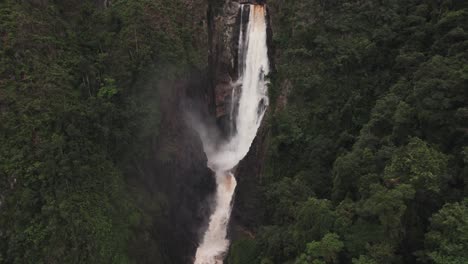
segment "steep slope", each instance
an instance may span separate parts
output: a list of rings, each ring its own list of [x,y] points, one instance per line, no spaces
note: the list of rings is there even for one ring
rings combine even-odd
[[[265,155],[265,166],[260,166],[252,161],[244,167],[245,173],[259,172],[248,191],[239,186],[244,193],[237,196],[236,205],[242,205],[242,209],[234,208],[233,215],[237,219],[236,240],[231,247],[228,263],[462,263],[468,261],[466,244],[461,237],[467,237],[462,227],[467,228],[465,218],[467,190],[466,174],[467,118],[466,68],[467,58],[467,5],[462,1],[293,1],[270,0],[269,4],[274,35],[276,73],[272,73],[271,99],[276,108],[267,117],[266,137],[249,155]],[[450,222],[460,232],[457,236],[446,228],[445,221]]]

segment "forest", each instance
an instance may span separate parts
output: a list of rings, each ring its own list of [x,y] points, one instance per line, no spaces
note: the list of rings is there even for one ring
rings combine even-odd
[[[233,208],[232,240],[224,264],[411,264],[468,264],[468,69],[468,1],[461,0],[267,0],[272,37],[271,41],[270,104],[262,123],[262,169],[244,186],[240,178]],[[181,264],[192,263],[201,227],[207,217],[206,201],[214,188],[199,141],[184,119],[183,109],[203,103],[212,108],[210,79],[214,71],[213,17],[222,15],[224,2],[239,2],[232,0],[2,0],[0,4],[0,263],[52,263]],[[249,166],[240,164],[243,171],[254,171]]]

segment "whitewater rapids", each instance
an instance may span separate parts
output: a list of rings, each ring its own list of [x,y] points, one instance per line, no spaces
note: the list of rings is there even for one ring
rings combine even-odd
[[[208,167],[215,172],[217,186],[216,190],[214,211],[210,217],[208,226],[201,243],[197,249],[194,264],[222,264],[229,245],[227,237],[227,230],[232,208],[232,201],[236,185],[236,180],[233,174],[233,169],[247,154],[254,139],[268,105],[267,84],[265,77],[269,72],[267,41],[266,8],[262,5],[246,5],[240,7],[241,15],[238,59],[240,76],[238,81],[241,85],[237,115],[234,119],[235,114],[232,107],[230,119],[235,121],[235,130],[228,141],[223,144],[214,147],[209,135],[200,134],[208,161]],[[249,13],[246,32],[243,32],[244,8],[249,8]],[[233,102],[236,93],[232,92]]]

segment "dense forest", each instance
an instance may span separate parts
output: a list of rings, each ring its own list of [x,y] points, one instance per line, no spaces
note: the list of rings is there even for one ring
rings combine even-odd
[[[181,138],[167,139],[167,131],[160,129],[161,124],[172,130],[178,129],[167,122],[171,109],[162,106],[170,103],[178,84],[206,66],[206,52],[203,46],[195,47],[193,38],[204,38],[205,26],[197,17],[206,18],[206,8],[202,5],[188,5],[183,1],[54,1],[40,0],[23,1],[7,0],[0,2],[0,263],[181,263],[177,255],[187,255],[178,243],[178,239],[185,239],[179,232],[171,210],[184,211],[184,205],[172,204],[171,193],[177,195],[176,191],[162,184],[175,186],[176,176],[165,171],[163,166],[178,158],[172,142]],[[164,181],[157,176],[169,178]]]
[[[461,0],[267,0],[272,38],[270,45],[272,68],[269,87],[270,105],[263,122],[261,139],[254,142],[263,149],[262,168],[244,190],[240,178],[234,209],[235,225],[230,232],[233,238],[225,264],[306,264],[366,264],[409,263],[468,264],[468,54],[468,2]],[[184,121],[182,110],[202,102],[211,108],[209,75],[214,72],[210,41],[213,15],[222,15],[222,0],[2,0],[0,4],[0,263],[191,263],[207,209],[204,205],[213,185],[196,133]],[[243,170],[254,171],[242,165]]]
[[[419,0],[357,1],[273,1],[269,3],[273,27],[277,72],[272,75],[271,96],[275,103],[268,120],[267,157],[261,181],[257,222],[253,226],[255,238],[238,239],[231,247],[229,264],[263,263],[343,263],[366,264],[403,263],[432,263],[443,264],[468,263],[468,171],[466,167],[468,160],[467,138],[468,134],[468,4],[464,1],[423,1]]]

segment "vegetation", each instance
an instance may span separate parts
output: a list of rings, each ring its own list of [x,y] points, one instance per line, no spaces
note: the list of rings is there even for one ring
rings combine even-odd
[[[233,241],[226,262],[232,264],[272,263],[321,264],[351,263],[356,264],[418,263],[453,264],[468,263],[468,97],[468,3],[460,0],[328,0],[268,0],[275,51],[275,70],[271,75],[271,110],[266,118],[268,130],[265,166],[255,199],[263,204],[250,219],[254,219],[249,235]],[[187,78],[192,72],[204,72],[208,58],[207,27],[202,20],[211,4],[210,15],[223,12],[221,1],[153,0],[114,1],[80,0],[2,0],[0,4],[0,263],[185,263],[180,259],[194,253],[174,251],[178,232],[171,233],[175,242],[167,246],[168,230],[181,229],[169,219],[171,210],[183,210],[169,200],[168,186],[180,185],[180,192],[190,192],[180,182],[174,181],[154,190],[144,184],[144,163],[160,162],[170,164],[176,157],[172,141],[163,146],[157,144],[164,134],[176,133],[176,127],[162,125],[166,118],[161,103],[172,104],[170,87],[161,83]],[[197,183],[200,189],[209,183]]]
[[[468,263],[466,199],[468,192],[466,162],[467,145],[468,25],[468,5],[462,1],[391,0],[387,1],[282,1],[270,0],[277,70],[272,76],[271,95],[274,105],[283,105],[288,87],[292,87],[285,108],[273,109],[269,117],[268,155],[266,167],[261,179],[263,208],[254,239],[245,238],[233,243],[229,260],[230,264],[265,263],[380,263]],[[253,258],[245,261],[238,257],[245,251]]]
[[[148,234],[153,231],[154,216],[165,214],[165,201],[163,192],[150,197],[141,186],[134,186],[127,181],[142,173],[135,167],[135,159],[148,160],[154,138],[158,136],[159,116],[158,98],[160,89],[154,80],[175,79],[192,68],[203,67],[204,57],[189,42],[194,30],[189,23],[181,27],[179,22],[191,19],[183,1],[112,1],[112,5],[106,5],[107,1],[19,1],[8,0],[0,2],[0,234],[0,263],[169,263],[160,245],[165,242]],[[152,248],[142,256],[137,250],[146,249],[138,244]],[[160,223],[168,220],[161,218]]]

